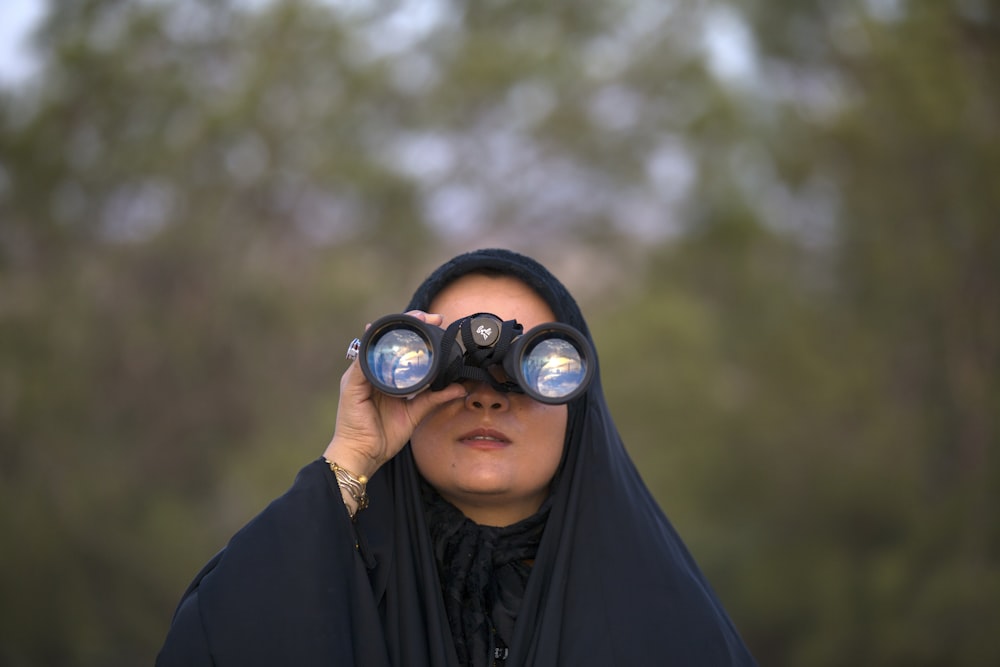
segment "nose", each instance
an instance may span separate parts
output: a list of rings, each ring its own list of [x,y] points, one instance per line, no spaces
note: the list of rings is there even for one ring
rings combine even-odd
[[[466,408],[473,410],[487,409],[492,410],[506,410],[510,407],[508,393],[498,391],[487,383],[483,382],[471,382],[467,384],[468,393],[465,399]]]

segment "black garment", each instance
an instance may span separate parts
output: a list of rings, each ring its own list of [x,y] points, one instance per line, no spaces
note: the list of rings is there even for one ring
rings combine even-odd
[[[290,490],[249,523],[202,571],[184,596],[157,663],[159,667],[185,665],[250,666],[254,665],[455,667],[459,664],[421,494],[421,483],[408,445],[374,475],[369,484],[370,507],[351,524],[330,471],[320,460],[305,467]],[[732,623],[680,539],[639,476],[620,439],[606,405],[598,375],[588,392],[570,404],[565,453],[552,488],[547,519],[509,636],[502,637],[509,650],[506,666],[515,667],[670,665],[697,667],[755,664]],[[590,335],[577,305],[559,281],[533,260],[507,251],[485,250],[461,256],[440,267],[418,290],[408,307],[425,309],[444,286],[467,273],[487,270],[516,276],[538,291],[559,319]]]
[[[507,641],[512,636],[521,601],[549,512],[548,501],[536,513],[515,524],[503,528],[477,525],[444,499],[428,484],[422,484],[422,495],[450,627],[459,664],[485,667],[506,656]]]

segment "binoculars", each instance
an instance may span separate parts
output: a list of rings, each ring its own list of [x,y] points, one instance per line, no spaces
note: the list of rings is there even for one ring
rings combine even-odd
[[[457,320],[446,329],[429,325],[410,315],[394,314],[377,319],[362,336],[358,353],[361,368],[367,380],[379,391],[391,396],[413,396],[424,389],[439,390],[452,383],[466,379],[488,383],[497,391],[522,393],[542,403],[563,404],[585,392],[595,372],[596,360],[592,346],[583,334],[571,326],[556,322],[541,324],[523,334],[523,327],[515,320],[504,321],[491,313],[480,313]]]

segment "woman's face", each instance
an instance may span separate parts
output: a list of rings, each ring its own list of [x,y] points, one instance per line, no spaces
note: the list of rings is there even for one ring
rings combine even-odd
[[[546,498],[549,486],[561,459],[565,436],[568,410],[565,405],[547,405],[517,393],[501,393],[484,383],[465,381],[468,396],[440,406],[418,425],[411,438],[412,451],[419,471],[440,494],[475,522],[484,525],[507,526],[533,514]],[[443,314],[443,326],[469,315],[482,312],[492,313],[504,320],[516,319],[526,331],[538,324],[556,320],[545,301],[527,285],[512,277],[473,274],[462,277],[444,288],[432,302],[429,312]]]

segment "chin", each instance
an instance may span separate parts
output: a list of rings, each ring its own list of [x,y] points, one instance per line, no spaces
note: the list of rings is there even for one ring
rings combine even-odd
[[[480,477],[465,477],[460,484],[456,485],[456,492],[467,497],[495,497],[500,501],[504,500],[504,496],[510,494],[512,490],[506,478],[501,478],[494,476],[482,476]]]

